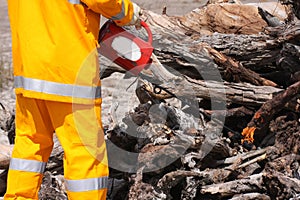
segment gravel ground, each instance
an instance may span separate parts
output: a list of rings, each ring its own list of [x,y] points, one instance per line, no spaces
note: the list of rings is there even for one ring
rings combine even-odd
[[[7,12],[7,5],[6,0],[0,0],[0,64],[1,62],[9,64],[11,63],[11,52],[10,54],[11,46],[11,39],[10,35],[9,22]],[[1,64],[1,70],[3,66]]]

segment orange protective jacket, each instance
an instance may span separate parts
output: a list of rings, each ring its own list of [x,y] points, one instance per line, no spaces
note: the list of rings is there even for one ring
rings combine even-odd
[[[130,22],[133,15],[133,4],[128,0],[82,0],[81,3],[77,0],[8,0],[8,8],[11,26],[13,61],[15,80],[15,90],[17,94],[21,94],[26,97],[63,102],[84,103],[84,104],[95,103],[101,103],[98,57],[96,49],[100,20],[100,15],[113,20],[120,25],[124,25]]]

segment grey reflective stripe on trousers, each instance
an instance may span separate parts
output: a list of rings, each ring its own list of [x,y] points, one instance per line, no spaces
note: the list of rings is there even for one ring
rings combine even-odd
[[[110,19],[115,20],[120,20],[124,18],[125,16],[125,7],[124,0],[122,0],[122,8],[121,12],[116,15],[111,17]]]
[[[68,191],[73,192],[83,192],[87,191],[98,190],[107,188],[108,181],[108,177],[98,177],[100,178],[95,178],[76,180],[65,180],[66,182],[66,187]]]
[[[22,88],[26,90],[38,92],[48,94],[63,96],[69,97],[80,98],[92,99],[101,97],[101,87],[83,86],[77,85],[65,84],[53,82],[43,80],[27,78],[21,76],[17,76],[15,77],[14,78],[14,84],[15,88]]]
[[[67,0],[70,2],[68,3],[75,4],[80,4],[80,0]]]
[[[14,170],[23,171],[39,173],[43,173],[45,169],[46,164],[47,163],[33,160],[20,159],[16,158],[11,158],[10,162],[9,169]]]

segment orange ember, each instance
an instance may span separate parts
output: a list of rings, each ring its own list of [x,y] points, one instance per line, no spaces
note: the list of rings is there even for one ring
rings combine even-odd
[[[256,129],[255,127],[247,127],[243,129],[242,136],[245,138],[240,141],[243,143],[246,141],[250,143],[253,143],[254,141],[254,133]]]

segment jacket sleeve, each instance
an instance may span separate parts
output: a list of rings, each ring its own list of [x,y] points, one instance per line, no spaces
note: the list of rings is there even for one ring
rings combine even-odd
[[[129,0],[81,0],[87,7],[95,12],[100,14],[109,19],[112,19],[117,25],[122,26],[129,23],[133,17],[134,11],[132,2]]]

